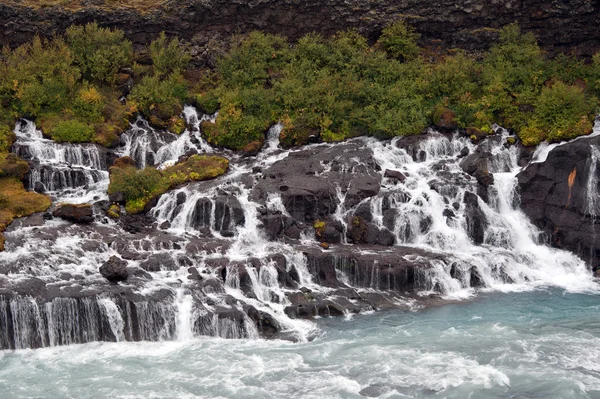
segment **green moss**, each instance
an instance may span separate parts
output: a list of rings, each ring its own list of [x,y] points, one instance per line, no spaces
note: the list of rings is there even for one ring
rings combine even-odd
[[[229,163],[227,159],[218,156],[192,155],[185,161],[160,171],[151,167],[140,170],[128,162],[117,162],[110,170],[110,182],[108,192],[110,194],[119,192],[123,193],[126,201],[126,209],[128,213],[140,213],[151,200],[167,191],[185,183],[214,178],[226,172]]]
[[[0,251],[4,249],[4,238],[2,233],[14,218],[28,216],[37,212],[42,212],[48,209],[51,204],[51,200],[47,196],[33,192],[29,192],[24,189],[22,182],[16,178],[10,177],[0,178]]]
[[[167,125],[168,130],[174,133],[179,134],[183,133],[184,132],[186,128],[186,124],[184,119],[183,118],[178,116],[173,116],[169,121]]]
[[[114,204],[113,205],[112,204],[107,212],[107,215],[113,219],[118,219],[120,216],[120,208],[118,205]]]
[[[12,153],[0,153],[0,178],[13,177],[21,180],[29,170],[29,166],[27,162],[17,157],[17,155]]]

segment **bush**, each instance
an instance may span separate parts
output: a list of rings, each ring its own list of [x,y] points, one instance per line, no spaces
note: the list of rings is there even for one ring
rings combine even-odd
[[[149,48],[154,70],[154,75],[157,77],[164,77],[173,73],[180,73],[187,65],[191,58],[181,47],[178,38],[174,38],[170,40],[166,37],[165,33],[161,32],[158,38],[151,43]]]
[[[94,86],[84,86],[79,91],[76,97],[74,98],[72,106],[73,110],[73,114],[77,117],[87,121],[95,123],[104,121],[103,112],[106,102],[106,100]]]
[[[419,55],[420,49],[417,43],[420,35],[415,32],[413,28],[409,26],[403,21],[399,21],[384,28],[381,36],[378,42],[391,57],[403,61],[414,59]]]
[[[571,139],[578,136],[591,133],[593,125],[590,117],[594,110],[596,104],[587,97],[582,88],[571,85],[567,85],[560,81],[556,81],[551,87],[544,87],[537,101],[534,116],[529,125],[529,130],[524,131],[531,135],[533,131],[538,131],[541,139],[547,139],[550,141],[558,141]],[[531,138],[527,142],[532,143]]]
[[[154,115],[161,119],[166,120],[175,115],[179,115],[182,110],[182,104],[188,97],[188,91],[186,82],[180,74],[171,74],[168,78],[164,79],[157,76],[147,76],[142,79],[141,82],[135,85],[130,95],[130,100],[134,102],[137,106],[138,110],[147,116]]]
[[[94,133],[94,127],[78,121],[76,120],[68,120],[59,122],[50,132],[52,139],[61,142],[69,142],[73,143],[90,142]]]
[[[121,67],[132,66],[133,55],[132,44],[129,40],[125,39],[123,31],[104,28],[100,28],[96,23],[91,23],[84,26],[72,26],[67,29],[65,36],[68,44],[75,57],[75,64],[81,71],[85,79],[114,84],[116,79],[116,75]]]
[[[12,144],[16,138],[16,136],[12,130],[8,125],[0,123],[0,153],[8,151],[11,148]]]
[[[49,41],[38,38],[13,50],[4,49],[0,58],[0,125],[12,125],[17,118],[24,117],[35,118],[46,134],[64,141],[93,141],[108,145],[114,145],[115,137],[128,125],[122,121],[131,115],[130,108],[118,103],[119,93],[112,88],[103,84],[109,83],[120,66],[127,65],[131,62],[131,43],[125,40],[122,32],[99,28],[94,24],[83,27],[73,27],[68,30],[66,43],[60,36]],[[12,136],[0,128],[0,149],[8,147]],[[96,80],[98,85],[89,84],[86,80]]]

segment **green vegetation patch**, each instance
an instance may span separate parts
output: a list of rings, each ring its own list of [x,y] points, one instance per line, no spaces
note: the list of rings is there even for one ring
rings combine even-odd
[[[202,130],[210,144],[239,150],[256,141],[263,142],[268,127],[279,121],[283,124],[280,140],[283,146],[303,145],[316,136],[331,143],[363,134],[383,138],[421,133],[427,126],[478,132],[477,136],[491,132],[494,123],[516,130],[524,144],[533,145],[545,140],[559,141],[590,133],[600,94],[600,54],[589,64],[568,55],[547,59],[532,34],[523,34],[515,24],[501,28],[499,41],[483,56],[476,57],[460,51],[450,51],[446,54],[433,56],[417,45],[418,35],[403,21],[387,26],[376,45],[368,46],[366,39],[352,31],[342,32],[329,39],[311,33],[292,45],[285,38],[256,32],[233,40],[230,52],[219,60],[214,76],[199,91],[196,100],[200,107],[213,110],[219,105],[219,116],[215,123],[204,122]]]
[[[51,200],[47,196],[33,192],[29,192],[24,189],[22,182],[15,177],[2,177],[0,180],[0,251],[4,250],[4,237],[2,233],[14,218],[28,216],[37,212],[42,212],[48,209],[51,204]]]
[[[131,42],[125,39],[122,31],[101,28],[92,23],[84,27],[74,26],[68,29],[65,36],[47,40],[37,37],[30,42],[12,50],[5,48],[0,57],[0,129],[0,149],[7,148],[11,137],[6,132],[12,129],[17,118],[26,117],[36,120],[46,135],[58,141],[79,142],[94,142],[108,146],[115,145],[118,136],[128,125],[128,120],[136,110],[130,106],[119,102],[120,91],[116,87],[119,69],[132,65],[133,52]]]
[[[185,161],[162,170],[150,167],[139,170],[129,162],[125,161],[116,162],[110,170],[109,194],[123,193],[126,203],[126,211],[133,214],[143,211],[147,204],[158,196],[182,184],[190,182],[211,179],[223,174],[227,171],[229,161],[225,158],[217,156],[192,155]]]

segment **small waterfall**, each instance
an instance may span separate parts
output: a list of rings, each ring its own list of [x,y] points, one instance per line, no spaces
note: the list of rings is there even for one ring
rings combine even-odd
[[[20,157],[28,161],[31,168],[25,180],[26,189],[47,193],[62,200],[73,202],[86,202],[107,198],[106,193],[109,181],[104,149],[98,145],[90,144],[78,144],[58,143],[44,138],[42,132],[38,130],[33,122],[26,120],[22,120],[17,123],[14,131],[17,139],[13,146],[13,151]]]
[[[191,151],[202,153],[212,153],[214,149],[200,136],[200,123],[205,120],[214,121],[215,116],[203,115],[199,117],[195,108],[186,105],[183,112],[188,128],[179,135],[166,131],[160,131],[151,127],[148,122],[140,117],[131,126],[129,130],[121,135],[121,142],[118,152],[119,156],[129,156],[135,160],[138,167],[143,168],[150,166],[167,166],[175,163],[179,157]]]
[[[280,135],[283,128],[283,124],[277,123],[270,128],[267,133],[267,145],[265,149],[267,154],[277,150],[279,146],[280,140]]]
[[[596,146],[590,145],[591,155],[589,162],[589,167],[588,178],[586,186],[586,213],[591,216],[592,219],[596,219],[597,216],[600,215],[600,202],[598,199],[599,195],[598,190],[599,180],[597,167],[600,160],[600,149]]]
[[[176,299],[177,312],[176,339],[180,341],[184,341],[192,339],[194,335],[193,330],[193,322],[194,318],[193,305],[193,300],[192,296],[184,293],[182,289],[178,289]]]

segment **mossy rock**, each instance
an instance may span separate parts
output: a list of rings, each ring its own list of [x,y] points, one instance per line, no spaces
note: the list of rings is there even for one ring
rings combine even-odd
[[[134,159],[129,156],[125,156],[116,159],[113,164],[114,167],[119,168],[131,167],[135,167],[136,164]]]
[[[476,144],[482,140],[486,137],[487,137],[487,133],[475,127],[468,127],[466,130],[466,134],[468,135],[472,142]]]
[[[448,108],[443,106],[435,106],[432,117],[434,126],[439,129],[445,131],[451,131],[456,129],[459,127],[455,112]]]
[[[320,136],[320,130],[316,127],[309,126],[301,119],[289,125],[284,125],[284,126],[280,134],[280,144],[284,147],[290,147],[304,145],[308,144],[316,138]]]
[[[194,181],[208,180],[223,174],[227,171],[230,162],[225,158],[217,156],[197,155],[192,155],[185,161],[162,170],[150,167],[141,170],[132,165],[128,157],[119,158],[110,169],[110,182],[108,192],[110,194],[122,193],[125,199],[127,212],[133,214],[142,212],[156,197],[180,185]]]
[[[25,175],[29,170],[29,166],[27,162],[19,158],[16,154],[10,153],[4,154],[0,153],[0,178],[10,177],[14,177],[20,180],[22,180]]]
[[[31,215],[37,212],[42,212],[48,209],[52,203],[48,196],[25,190],[21,181],[13,177],[9,178],[0,178],[0,250],[4,249],[4,238],[1,234],[12,221],[15,217],[22,217]]]
[[[169,121],[167,126],[168,130],[174,133],[179,135],[184,132],[186,128],[186,124],[184,119],[181,117],[176,116],[178,117],[172,117]]]
[[[254,141],[252,142],[247,144],[241,151],[243,156],[256,156],[258,153],[263,143],[260,141]]]
[[[120,215],[120,208],[118,205],[114,204],[112,205],[111,205],[107,212],[107,215],[113,219],[119,219]]]
[[[151,115],[148,119],[149,124],[154,127],[159,129],[163,129],[167,128],[167,122],[159,117],[155,115]]]

